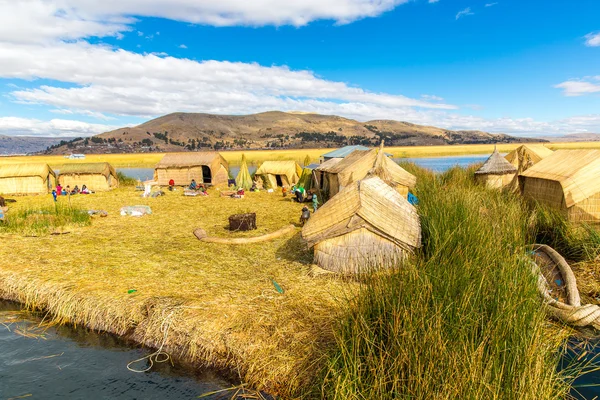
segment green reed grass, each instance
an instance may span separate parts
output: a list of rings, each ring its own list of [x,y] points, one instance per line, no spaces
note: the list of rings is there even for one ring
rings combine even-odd
[[[124,186],[134,186],[137,184],[137,180],[124,174],[123,172],[119,171],[117,172],[117,176],[119,183],[119,185]]]
[[[26,236],[39,236],[48,234],[74,226],[85,226],[90,225],[91,220],[86,210],[70,206],[66,204],[55,203],[53,206],[34,207],[16,210],[8,213],[4,222],[0,222],[0,233],[7,233],[18,234]]]
[[[564,336],[548,334],[548,327],[525,250],[532,238],[527,207],[515,196],[473,185],[473,169],[454,168],[439,176],[408,166],[410,171],[419,175],[416,193],[420,201],[418,208],[422,219],[423,246],[415,260],[387,274],[373,276],[365,283],[336,329],[336,347],[330,355],[319,397],[335,399],[557,399],[567,395],[570,383],[565,374],[557,371]]]

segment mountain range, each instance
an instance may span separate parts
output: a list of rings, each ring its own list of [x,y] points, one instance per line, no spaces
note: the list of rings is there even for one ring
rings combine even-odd
[[[62,141],[67,142],[72,140],[72,137],[65,138],[25,136],[12,136],[0,135],[0,155],[29,154],[44,151],[50,146],[57,145]]]
[[[124,127],[89,138],[75,140],[61,146],[55,146],[46,151],[51,154],[63,154],[67,152],[98,153],[121,153],[126,152],[244,149],[260,149],[336,147],[352,144],[360,144],[368,146],[376,146],[384,139],[387,146],[405,146],[531,142],[540,140],[476,131],[457,131],[391,120],[375,120],[364,122],[337,116],[297,112],[272,111],[250,115],[219,115],[199,113],[172,113],[149,121],[133,127]]]

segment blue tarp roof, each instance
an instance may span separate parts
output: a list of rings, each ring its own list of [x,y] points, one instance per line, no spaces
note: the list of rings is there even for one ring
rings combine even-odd
[[[346,146],[332,151],[322,155],[322,157],[327,158],[343,158],[347,156],[351,153],[356,150],[370,150],[370,148],[360,145],[353,145],[351,146]]]

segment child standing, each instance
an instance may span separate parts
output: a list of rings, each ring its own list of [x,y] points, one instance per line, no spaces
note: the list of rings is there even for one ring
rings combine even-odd
[[[318,200],[316,192],[315,194],[314,192],[312,196],[313,212],[316,212],[318,207]]]

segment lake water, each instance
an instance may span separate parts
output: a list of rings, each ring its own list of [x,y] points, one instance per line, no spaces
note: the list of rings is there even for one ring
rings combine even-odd
[[[396,158],[395,161],[400,161],[413,162],[419,166],[433,170],[435,172],[442,172],[454,166],[466,166],[475,163],[485,162],[490,155],[469,155],[467,156],[433,157],[423,158]],[[152,179],[154,174],[154,169],[150,168],[118,168],[117,171],[135,179],[146,180]],[[230,173],[233,177],[237,176],[240,166],[230,166]],[[251,174],[255,172],[258,166],[254,165],[248,165],[248,168]]]
[[[0,399],[26,398],[52,400],[65,399],[91,399],[124,400],[193,399],[205,393],[229,387],[231,384],[211,373],[198,373],[175,362],[175,367],[169,363],[155,364],[150,373],[133,373],[125,367],[131,361],[152,353],[109,334],[96,333],[80,328],[75,329],[67,326],[52,327],[45,332],[43,336],[37,337],[38,332],[34,330],[34,337],[25,337],[22,333],[32,333],[31,329],[37,326],[41,320],[32,314],[23,321],[11,323],[19,306],[14,303],[0,301]],[[145,362],[135,365],[141,369],[145,368]],[[206,399],[218,399],[217,394]]]

